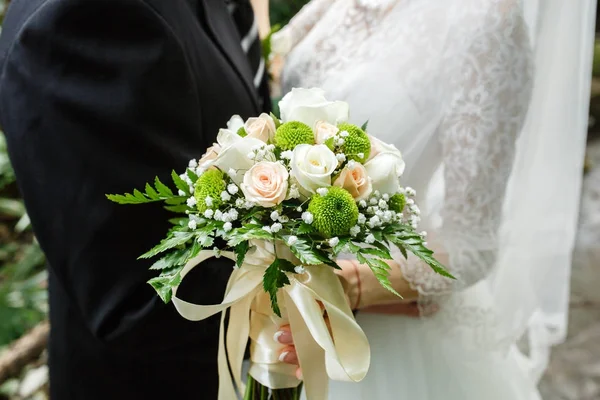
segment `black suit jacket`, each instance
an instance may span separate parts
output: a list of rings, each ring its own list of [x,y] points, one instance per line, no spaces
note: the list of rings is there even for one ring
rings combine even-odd
[[[146,281],[155,274],[147,270],[149,263],[135,259],[165,236],[170,215],[159,206],[123,206],[110,203],[104,195],[137,189],[157,175],[167,182],[171,170],[184,171],[189,159],[200,157],[232,114],[239,114],[245,118],[259,113],[261,101],[253,85],[253,75],[240,44],[240,37],[223,0],[13,0],[0,37],[0,122],[6,134],[11,159],[37,237],[49,260],[51,330],[50,347],[51,396],[53,400],[136,399],[215,399],[218,385],[216,370],[218,316],[204,322],[189,322],[180,317],[171,304],[163,305]],[[213,261],[198,269],[182,289],[190,301],[207,304],[219,303],[232,266],[226,261]]]

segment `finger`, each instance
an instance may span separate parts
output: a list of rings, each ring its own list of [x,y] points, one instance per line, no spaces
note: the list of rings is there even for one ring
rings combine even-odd
[[[303,380],[303,377],[302,370],[299,366],[296,370],[295,374],[297,379],[299,380]]]
[[[279,343],[284,344],[292,344],[293,342],[293,334],[292,336],[290,325],[284,325],[279,328],[279,329],[274,335],[274,340]]]
[[[279,361],[284,363],[291,364],[299,365],[299,363],[295,347],[293,346],[288,346],[281,350],[279,357]]]

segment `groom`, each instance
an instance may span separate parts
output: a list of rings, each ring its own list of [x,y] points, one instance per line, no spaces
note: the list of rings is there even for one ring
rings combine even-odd
[[[155,274],[148,271],[149,263],[135,259],[159,241],[167,231],[169,215],[159,206],[123,207],[107,201],[106,193],[121,193],[142,185],[157,175],[166,182],[172,169],[182,171],[191,158],[198,158],[213,142],[218,131],[234,113],[246,118],[260,113],[270,104],[265,93],[264,67],[248,0],[227,3],[223,0],[13,0],[0,36],[0,122],[7,136],[10,155],[36,235],[48,258],[51,324],[50,351],[51,398],[56,400],[135,399],[217,399],[218,379],[216,369],[218,317],[202,322],[188,322],[178,315],[171,304],[163,305],[146,281]],[[220,302],[232,265],[216,260],[187,279],[188,287],[181,288],[184,299],[210,305]]]

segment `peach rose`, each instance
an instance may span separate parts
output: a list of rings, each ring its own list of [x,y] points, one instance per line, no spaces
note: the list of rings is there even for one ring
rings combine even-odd
[[[351,170],[347,167],[344,168],[333,184],[335,186],[341,187],[349,192],[356,201],[367,199],[372,192],[372,186],[366,170],[364,166],[356,162]]]
[[[266,143],[271,142],[276,131],[276,127],[272,117],[264,113],[257,117],[253,118],[249,118],[245,123],[244,128],[249,138],[250,137],[256,138]]]
[[[339,130],[336,126],[328,123],[324,121],[318,121],[315,126],[315,140],[316,144],[324,144],[326,140],[336,135]]]
[[[285,166],[277,162],[262,161],[251,167],[244,175],[241,188],[247,200],[254,202],[263,207],[273,207],[281,203],[286,197],[288,186],[288,180],[289,174]]]

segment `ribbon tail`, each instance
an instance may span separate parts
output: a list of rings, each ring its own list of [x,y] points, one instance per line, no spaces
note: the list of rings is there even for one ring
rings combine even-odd
[[[227,332],[227,350],[230,366],[236,386],[241,397],[245,391],[245,385],[242,380],[242,367],[246,346],[249,340],[250,324],[250,309],[256,290],[250,294],[243,300],[231,307]]]
[[[327,400],[328,388],[329,381],[324,362],[325,353],[322,347],[317,343],[297,306],[289,293],[285,290],[286,304],[290,325],[293,335],[300,366],[302,368],[306,398],[312,400]],[[312,313],[323,322],[321,311],[316,302],[314,303],[316,314]]]
[[[219,387],[218,400],[232,400],[236,399],[236,393],[228,365],[225,347],[224,338],[225,312],[222,312],[219,333],[218,356],[218,365]]]

